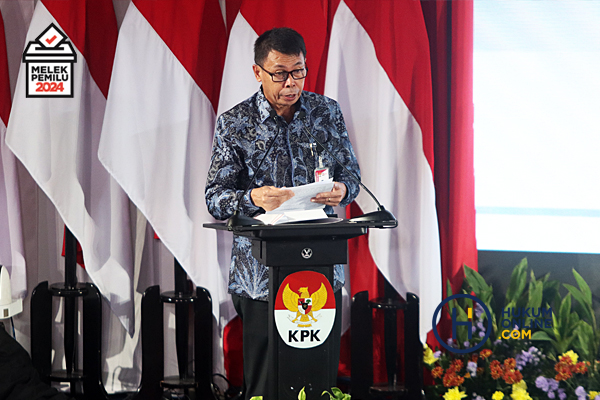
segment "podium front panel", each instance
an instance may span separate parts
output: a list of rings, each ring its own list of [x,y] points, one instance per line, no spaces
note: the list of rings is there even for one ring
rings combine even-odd
[[[330,266],[336,264],[343,264],[347,263],[347,240],[327,238],[320,240],[296,240],[271,241],[252,239],[252,255],[263,264],[270,267],[289,266],[295,266],[299,267],[308,266]]]
[[[276,295],[282,282],[291,274],[302,271],[313,271],[324,275],[333,287],[333,265],[323,265],[319,266],[303,266],[269,267],[269,300],[270,304],[269,325],[269,393],[265,396],[266,400],[296,400],[300,390],[304,388],[307,395],[307,400],[314,400],[321,399],[321,393],[335,385],[337,377],[337,367],[339,355],[339,349],[334,349],[334,335],[339,335],[341,330],[341,315],[335,313],[338,325],[337,330],[335,326],[324,341],[319,330],[311,327],[307,328],[298,328],[286,335],[287,339],[297,343],[301,341],[320,344],[310,348],[299,348],[293,347],[284,341],[276,327],[274,306]],[[330,367],[335,364],[335,368]]]

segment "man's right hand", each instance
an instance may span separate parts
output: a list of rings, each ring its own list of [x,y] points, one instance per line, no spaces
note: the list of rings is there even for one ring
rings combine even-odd
[[[295,195],[291,190],[283,188],[277,188],[273,186],[265,186],[251,190],[250,194],[253,204],[267,211],[271,211],[277,208],[286,201],[293,197]]]

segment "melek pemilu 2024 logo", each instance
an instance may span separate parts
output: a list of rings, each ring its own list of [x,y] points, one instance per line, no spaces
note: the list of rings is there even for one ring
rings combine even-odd
[[[470,294],[455,294],[442,301],[435,310],[432,322],[433,331],[436,338],[440,344],[449,351],[462,354],[476,351],[484,345],[492,332],[492,315],[489,309],[483,301]],[[498,327],[499,333],[498,339],[531,339],[531,329],[552,328],[552,308],[508,307],[502,310],[500,323]],[[458,307],[452,307],[451,315],[452,323],[452,342],[456,341],[458,337],[457,330],[461,327],[466,328],[468,341],[464,343],[466,348],[462,349],[454,347],[442,340],[437,329],[438,316],[445,305],[454,300],[463,298],[471,299],[476,310],[477,323],[473,315],[473,307],[468,307],[466,311],[467,320],[459,320]],[[475,345],[469,348],[473,333],[479,328],[479,335],[480,341]],[[487,330],[483,326],[483,313],[485,313],[487,322]]]
[[[33,41],[29,42],[23,54],[23,61],[26,65],[26,97],[30,98],[43,97],[73,98],[73,65],[77,60],[77,55],[72,45],[65,34],[52,23]]]

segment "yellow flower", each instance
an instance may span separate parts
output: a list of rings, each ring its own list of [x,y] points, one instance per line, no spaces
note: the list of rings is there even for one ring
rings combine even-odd
[[[576,353],[571,350],[567,351],[569,352],[563,353],[561,357],[568,357],[572,360],[573,364],[576,364],[578,361],[578,357],[577,353]]]
[[[596,391],[590,391],[589,394],[589,398],[591,399],[595,399],[595,398],[599,393],[600,395],[600,392]]]
[[[434,354],[432,350],[431,350],[427,344],[425,344],[424,347],[423,356],[423,360],[426,364],[430,365],[434,363],[439,359],[434,356]]]
[[[515,390],[513,387],[513,391],[511,394],[511,398],[514,400],[532,400],[527,391],[521,388],[516,388]]]
[[[527,390],[527,386],[525,381],[523,380],[519,381],[519,382],[512,385],[512,391],[514,392],[517,390]]]
[[[459,387],[455,387],[450,389],[443,395],[443,396],[445,400],[460,400],[465,397],[467,397],[466,393],[463,391],[459,391]]]
[[[492,396],[492,399],[495,400],[502,400],[504,397],[504,393],[500,391],[496,391]]]

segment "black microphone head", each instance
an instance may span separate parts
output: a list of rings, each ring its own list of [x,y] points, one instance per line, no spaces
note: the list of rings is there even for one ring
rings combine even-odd
[[[301,109],[298,114],[298,118],[303,119],[306,117],[306,113],[305,110]]]
[[[272,107],[269,112],[272,119],[276,120],[277,114],[276,112]]]

